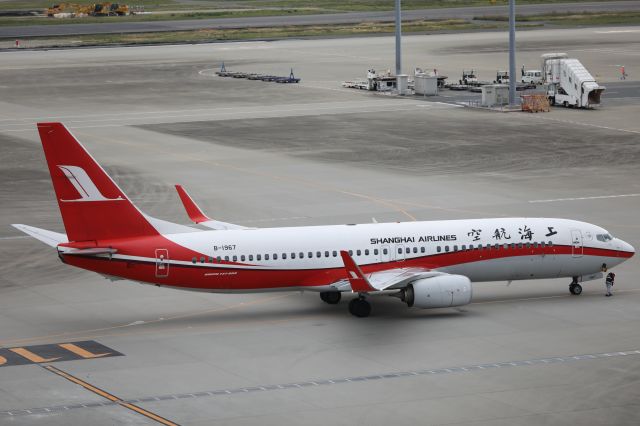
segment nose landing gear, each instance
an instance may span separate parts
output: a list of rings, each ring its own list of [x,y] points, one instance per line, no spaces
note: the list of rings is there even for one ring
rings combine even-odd
[[[582,292],[582,287],[578,282],[578,277],[573,277],[573,279],[570,285],[569,286],[569,290],[572,295],[580,295]]]

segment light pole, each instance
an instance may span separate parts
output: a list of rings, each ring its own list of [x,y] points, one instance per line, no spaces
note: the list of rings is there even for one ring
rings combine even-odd
[[[509,0],[509,106],[516,106],[515,98],[516,100],[516,76],[515,53],[515,0]]]
[[[401,0],[395,0],[395,51],[396,67],[395,65],[396,76],[402,74],[401,51]]]

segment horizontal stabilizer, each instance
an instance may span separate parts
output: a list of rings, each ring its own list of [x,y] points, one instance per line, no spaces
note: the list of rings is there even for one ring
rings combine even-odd
[[[63,253],[67,255],[85,255],[114,254],[117,252],[117,249],[106,247],[93,247],[91,248],[78,249],[72,248],[66,248]]]
[[[12,226],[19,230],[36,239],[52,247],[56,247],[60,244],[69,242],[66,234],[59,233],[43,229],[21,224],[12,224]]]
[[[243,229],[250,229],[246,227],[212,219],[206,216],[181,185],[174,185],[186,211],[190,219],[195,223],[216,230]]]

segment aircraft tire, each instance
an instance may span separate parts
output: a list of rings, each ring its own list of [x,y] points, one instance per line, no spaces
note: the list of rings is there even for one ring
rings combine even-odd
[[[369,316],[371,311],[371,306],[365,299],[361,298],[357,298],[350,301],[349,306],[349,312],[354,316],[361,318]]]
[[[570,293],[573,295],[580,295],[582,292],[582,286],[579,284],[571,284],[569,287]]]
[[[331,291],[327,292],[321,292],[320,295],[321,300],[328,304],[336,304],[340,302],[341,298],[341,293],[337,291]]]

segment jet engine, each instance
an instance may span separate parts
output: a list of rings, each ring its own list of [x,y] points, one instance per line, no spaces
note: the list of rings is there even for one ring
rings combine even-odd
[[[402,300],[406,302],[409,307],[414,307],[426,309],[431,308],[441,308],[465,305],[470,303],[472,296],[472,286],[470,281],[466,276],[458,275],[442,275],[429,278],[425,278],[417,280],[408,285],[403,291],[402,296]]]

